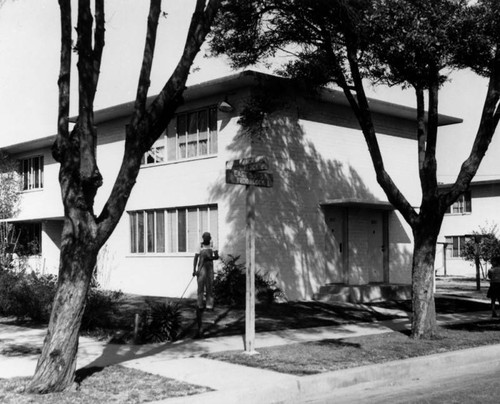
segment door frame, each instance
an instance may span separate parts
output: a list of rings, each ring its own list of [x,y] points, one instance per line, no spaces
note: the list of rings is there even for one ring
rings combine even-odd
[[[342,232],[343,236],[342,249],[342,277],[344,285],[349,285],[350,262],[349,255],[350,232],[349,211],[352,208],[365,208],[380,212],[382,220],[382,236],[383,250],[382,265],[383,281],[372,284],[378,284],[382,283],[387,284],[390,282],[390,272],[389,268],[390,260],[390,243],[389,227],[390,213],[395,209],[387,202],[382,202],[368,203],[356,201],[349,201],[343,200],[341,201],[326,201],[321,204],[323,217],[327,226],[326,218],[327,210],[332,209],[336,209],[340,210],[342,218]]]

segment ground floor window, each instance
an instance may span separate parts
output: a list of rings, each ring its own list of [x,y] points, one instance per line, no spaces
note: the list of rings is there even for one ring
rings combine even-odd
[[[207,231],[211,233],[214,245],[218,245],[218,212],[217,205],[197,206],[135,211],[129,212],[130,228],[130,253],[192,253],[196,252],[201,241],[201,235]]]
[[[42,230],[40,222],[28,222],[24,223],[15,223],[12,227],[12,236],[11,238],[14,243],[14,248],[13,252],[21,256],[37,255],[41,253],[41,232]]]
[[[446,249],[446,254],[447,258],[460,258],[462,250],[465,244],[469,239],[469,237],[463,236],[446,236],[445,239],[447,244]]]

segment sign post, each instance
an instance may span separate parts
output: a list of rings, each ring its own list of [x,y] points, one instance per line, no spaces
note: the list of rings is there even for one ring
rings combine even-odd
[[[256,157],[230,161],[226,162],[226,183],[231,184],[238,184],[246,186],[246,230],[245,234],[246,238],[246,299],[245,322],[245,353],[250,354],[258,353],[255,350],[255,255],[256,251],[255,246],[255,186],[262,187],[272,187],[273,183],[273,178],[272,174],[263,171],[270,169],[267,160],[263,157]]]
[[[246,185],[246,299],[245,322],[245,352],[251,354],[255,353],[255,186],[251,185]]]

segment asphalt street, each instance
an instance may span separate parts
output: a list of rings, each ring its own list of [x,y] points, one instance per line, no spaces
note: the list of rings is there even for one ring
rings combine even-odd
[[[451,368],[448,374],[444,373],[436,378],[435,374],[428,378],[424,377],[411,380],[398,380],[386,385],[359,386],[338,390],[334,393],[319,397],[307,402],[311,404],[345,404],[349,403],[366,404],[470,404],[476,403],[487,404],[498,404],[500,400],[500,367],[493,370],[489,369],[481,369],[474,365],[458,374]]]

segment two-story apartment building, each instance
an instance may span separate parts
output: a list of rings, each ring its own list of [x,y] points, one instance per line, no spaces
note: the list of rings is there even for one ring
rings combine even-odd
[[[104,287],[148,295],[179,296],[191,277],[193,256],[204,231],[210,231],[221,254],[245,257],[245,186],[225,183],[225,161],[252,156],[266,156],[275,181],[272,188],[258,188],[256,194],[256,269],[276,280],[289,299],[325,298],[367,300],[400,290],[408,292],[411,275],[412,241],[411,231],[399,213],[392,208],[378,184],[364,138],[343,93],[331,89],[310,93],[288,80],[251,71],[247,71],[189,87],[185,93],[185,101],[163,135],[145,156],[138,179],[119,225],[99,254],[98,277]],[[22,226],[40,241],[37,269],[47,272],[57,272],[63,213],[58,184],[58,167],[49,150],[56,137],[52,136],[3,148],[19,161],[24,180],[20,213],[10,220]],[[415,206],[420,201],[414,109],[372,99],[371,107],[386,168],[402,191]],[[98,132],[97,161],[105,181],[96,200],[96,213],[105,202],[118,170],[124,146],[125,126],[133,104],[128,103],[97,111],[95,115]],[[459,119],[441,115],[440,125],[459,123]]]
[[[461,256],[461,251],[464,244],[473,234],[485,231],[500,230],[500,179],[489,179],[487,180],[473,180],[468,191],[459,198],[449,209],[444,218],[438,242],[435,267],[437,275],[460,276],[475,276],[476,272],[475,263],[464,260]],[[443,183],[443,187],[449,186]]]

